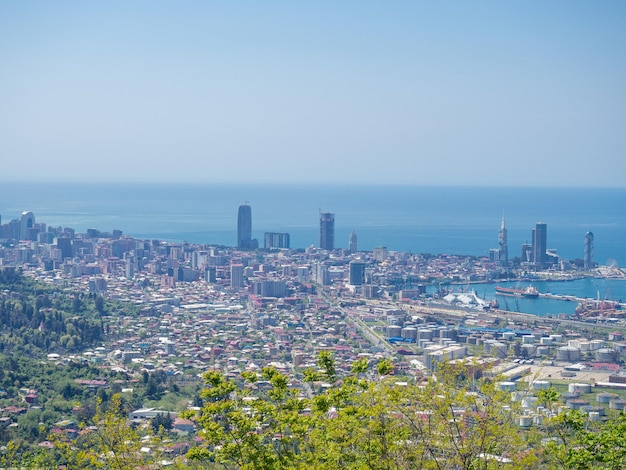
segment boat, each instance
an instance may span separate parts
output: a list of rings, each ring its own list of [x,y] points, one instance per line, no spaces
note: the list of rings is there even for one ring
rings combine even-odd
[[[539,297],[539,293],[537,289],[533,286],[529,286],[524,289],[517,289],[504,287],[500,286],[496,286],[495,289],[496,294],[510,296],[530,298],[535,298]]]

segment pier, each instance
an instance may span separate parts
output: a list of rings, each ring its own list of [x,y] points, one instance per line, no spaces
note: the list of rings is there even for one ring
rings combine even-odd
[[[544,298],[563,301],[583,303],[588,305],[592,308],[600,309],[604,308],[608,310],[617,309],[615,310],[626,309],[626,303],[610,300],[604,300],[574,296],[572,295],[564,295],[548,293],[539,293],[539,298]]]

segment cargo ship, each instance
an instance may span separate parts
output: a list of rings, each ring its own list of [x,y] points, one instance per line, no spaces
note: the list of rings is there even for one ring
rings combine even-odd
[[[535,298],[539,297],[539,293],[537,289],[533,286],[529,286],[524,289],[518,289],[496,286],[495,289],[496,294],[508,296],[522,297],[529,298]]]

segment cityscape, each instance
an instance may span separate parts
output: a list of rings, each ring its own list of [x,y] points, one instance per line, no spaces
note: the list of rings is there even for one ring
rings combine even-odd
[[[623,0],[526,2],[234,2],[160,1],[54,2],[35,0],[0,3],[0,469],[80,470],[577,470],[626,469],[626,134],[623,129],[626,112],[626,4]]]
[[[477,358],[488,363],[502,390],[514,391],[525,381],[537,392],[551,386],[551,377],[570,384],[565,406],[595,414],[605,411],[585,400],[597,387],[621,390],[626,382],[622,367],[626,344],[623,336],[625,304],[613,300],[557,296],[564,302],[579,302],[576,315],[543,317],[506,310],[502,305],[509,299],[555,295],[516,287],[516,283],[593,278],[623,279],[626,273],[616,266],[598,266],[593,259],[594,236],[586,232],[580,260],[564,260],[547,248],[547,223],[539,222],[532,231],[532,244],[524,244],[516,257],[508,245],[505,217],[493,235],[498,247],[491,249],[488,257],[417,254],[390,251],[381,246],[370,252],[358,251],[358,234],[352,231],[344,249],[336,247],[334,212],[319,212],[319,247],[291,248],[288,233],[264,233],[262,248],[252,236],[252,207],[246,203],[236,213],[236,247],[230,247],[135,239],[119,230],[104,232],[94,228],[78,234],[71,227],[49,227],[28,211],[2,225],[1,272],[19,272],[42,283],[133,305],[139,316],[124,314],[103,318],[105,335],[98,347],[80,351],[66,343],[48,354],[47,360],[60,365],[80,361],[126,373],[132,385],[133,371],[163,371],[171,383],[201,384],[199,377],[208,367],[232,376],[272,366],[289,377],[291,387],[310,397],[317,392],[302,380],[302,370],[316,366],[316,357],[323,351],[332,351],[339,374],[348,374],[353,363],[362,357],[374,362],[392,360],[395,375],[419,381],[432,375],[441,363]],[[128,418],[141,422],[167,413],[177,417],[181,410],[147,408],[133,409]],[[530,428],[543,418],[531,399],[517,420],[520,428]],[[19,406],[19,396],[0,412],[7,430],[28,407]],[[495,299],[488,301],[480,297],[472,286],[497,284]],[[603,390],[597,394],[613,408],[626,406],[626,401]],[[76,383],[98,389],[112,386],[107,380],[78,379]],[[193,435],[198,424],[181,417],[173,425]],[[37,389],[28,389],[25,401],[36,406]],[[12,293],[4,290],[5,302]]]

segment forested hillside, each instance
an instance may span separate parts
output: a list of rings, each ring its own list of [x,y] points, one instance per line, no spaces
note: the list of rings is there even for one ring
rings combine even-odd
[[[42,284],[22,275],[19,271],[7,268],[0,270],[0,353],[9,354],[25,354],[33,356],[55,352],[75,352],[94,345],[103,338],[103,316],[107,315],[103,299],[95,294],[65,291],[59,287]]]

